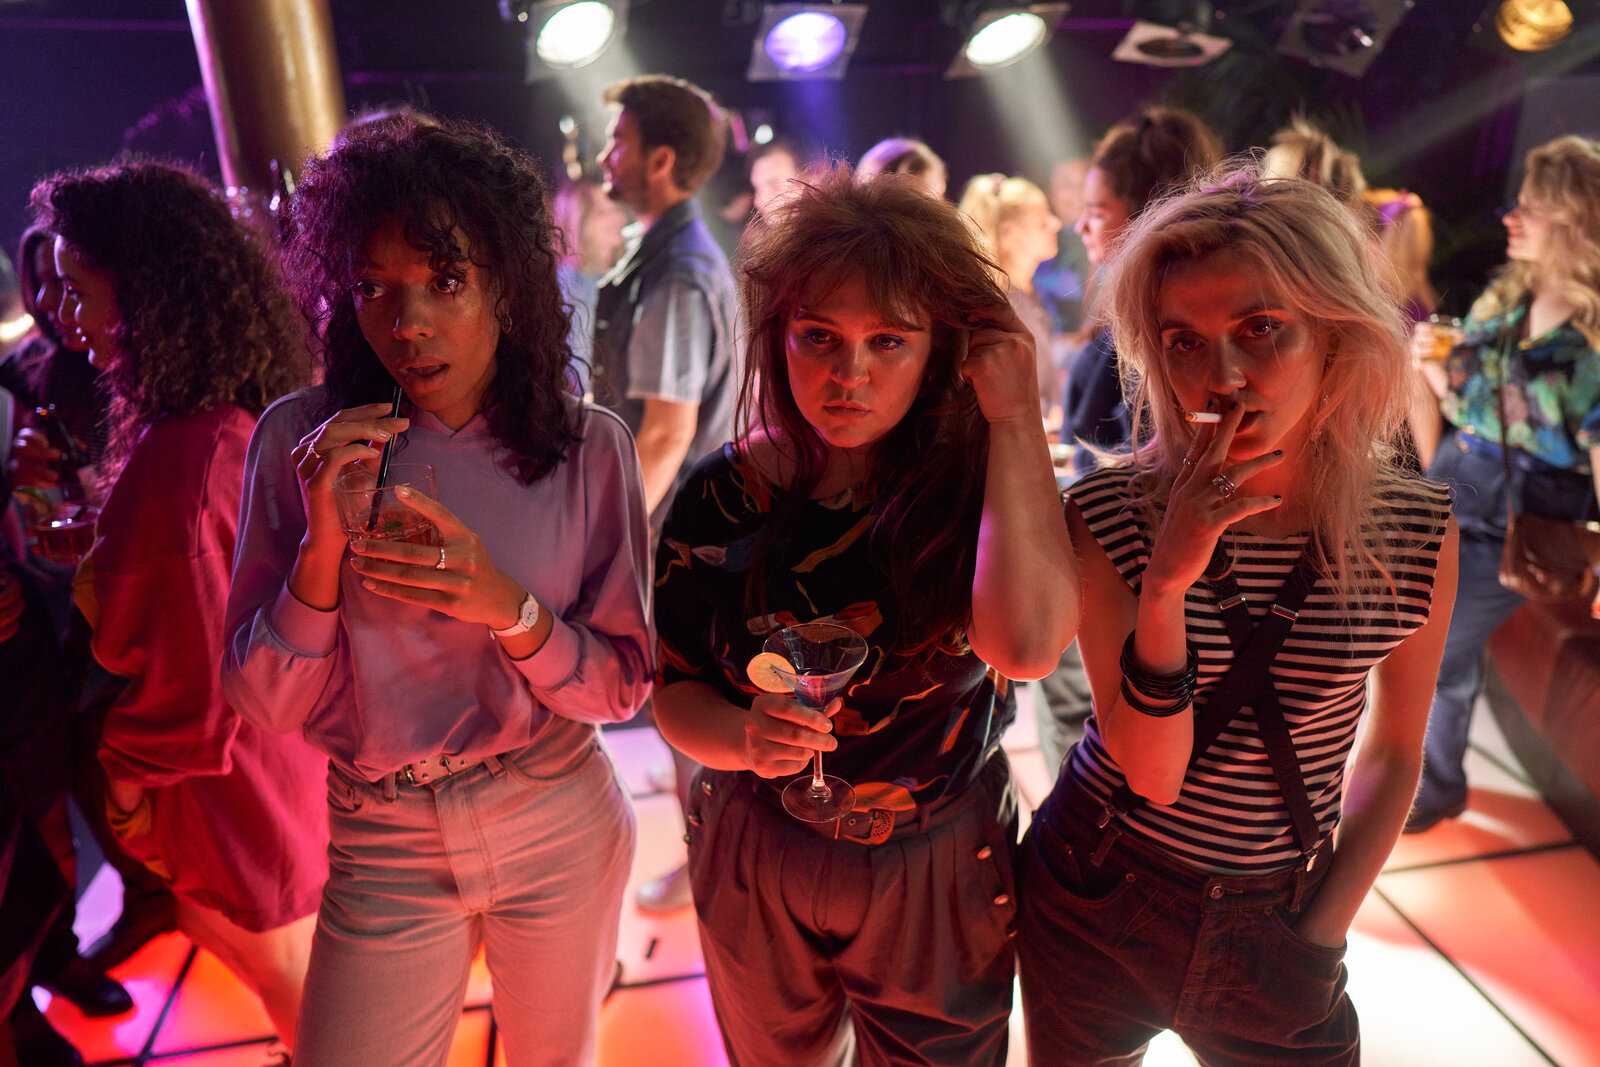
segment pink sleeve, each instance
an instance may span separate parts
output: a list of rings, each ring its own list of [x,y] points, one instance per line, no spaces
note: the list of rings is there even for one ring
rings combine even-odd
[[[223,625],[236,524],[242,462],[251,420],[240,410],[165,421],[148,430],[113,489],[102,514],[93,561],[93,582],[101,613],[91,645],[96,658],[109,671],[129,681],[107,716],[100,757],[112,779],[148,787],[166,786],[192,776],[226,774],[231,770],[230,748],[240,721],[221,695],[219,673],[223,644]]]

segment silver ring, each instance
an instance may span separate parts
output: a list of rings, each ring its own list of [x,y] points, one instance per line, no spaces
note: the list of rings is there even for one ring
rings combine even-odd
[[[444,546],[440,544],[438,559],[433,568],[437,571],[442,571],[446,569],[445,550]]]
[[[1181,462],[1184,467],[1190,469],[1197,467],[1197,462],[1187,456],[1183,456]]]
[[[1217,490],[1225,502],[1230,500],[1237,493],[1238,487],[1224,474],[1219,473],[1210,482]]]
[[[307,458],[319,461],[320,463],[321,458],[315,447],[314,441],[307,445]]]

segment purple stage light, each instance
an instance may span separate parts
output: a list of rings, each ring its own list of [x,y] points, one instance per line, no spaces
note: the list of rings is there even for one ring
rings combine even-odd
[[[778,22],[767,34],[764,41],[765,51],[774,64],[783,70],[802,73],[821,69],[836,60],[846,45],[848,33],[840,19],[822,12],[810,11],[791,15]]]

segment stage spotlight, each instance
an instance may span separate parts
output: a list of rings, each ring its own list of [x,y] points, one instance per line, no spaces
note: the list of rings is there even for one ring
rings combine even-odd
[[[856,45],[867,8],[866,3],[765,3],[753,44],[747,78],[751,81],[807,79],[841,79]]]
[[[548,0],[530,4],[522,0],[500,0],[501,16],[526,25],[528,34],[525,80],[529,82],[550,78],[592,63],[625,34],[629,0]]]
[[[1113,52],[1113,58],[1120,61],[1159,67],[1199,66],[1209,62],[1229,49],[1233,43],[1229,38],[1208,34],[1213,14],[1212,5],[1204,0],[1129,0],[1124,6],[1126,12],[1137,20]]]
[[[1053,33],[1056,24],[1071,6],[1067,3],[1044,3],[1024,5],[995,5],[991,3],[956,3],[946,5],[946,19],[964,32],[965,42],[946,73],[947,78],[973,76],[1004,68],[1018,62],[1044,45]]]
[[[1357,78],[1362,76],[1383,48],[1393,30],[1414,5],[1414,0],[1301,0],[1279,39],[1276,50],[1282,54],[1302,58],[1314,66],[1333,69]]]
[[[1501,41],[1510,48],[1525,53],[1544,51],[1556,46],[1568,37],[1573,29],[1574,19],[1571,9],[1563,0],[1504,0],[1494,5],[1493,25]]]

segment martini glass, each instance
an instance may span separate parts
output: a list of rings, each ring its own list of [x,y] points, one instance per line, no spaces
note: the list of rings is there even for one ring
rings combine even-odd
[[[798,702],[819,713],[843,690],[867,656],[868,644],[858,633],[844,626],[827,623],[811,623],[788,627],[773,634],[765,641],[764,650],[781,656],[794,670],[774,666],[773,671],[789,686]],[[794,780],[785,789],[781,797],[787,811],[800,820],[817,823],[835,821],[854,808],[855,792],[844,779],[822,773],[822,753],[814,751],[811,776]]]

